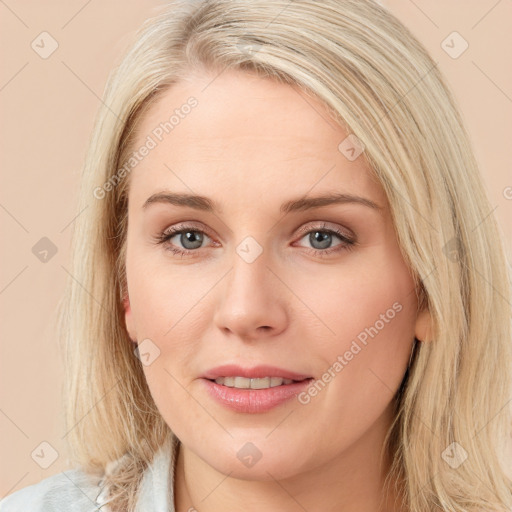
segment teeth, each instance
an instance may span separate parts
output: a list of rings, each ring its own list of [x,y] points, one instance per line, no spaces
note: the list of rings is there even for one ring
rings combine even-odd
[[[219,377],[215,379],[215,383],[222,385],[239,389],[265,389],[282,385],[292,384],[293,380],[276,377],[254,378],[246,378],[238,376],[233,377]]]

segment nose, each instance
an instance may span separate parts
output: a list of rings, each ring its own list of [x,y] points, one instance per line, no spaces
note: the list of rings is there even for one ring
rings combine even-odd
[[[286,287],[269,266],[269,262],[264,252],[255,260],[249,263],[237,254],[234,255],[232,267],[218,291],[219,297],[214,317],[214,323],[225,334],[248,341],[262,339],[276,336],[286,329],[288,318],[286,303]]]

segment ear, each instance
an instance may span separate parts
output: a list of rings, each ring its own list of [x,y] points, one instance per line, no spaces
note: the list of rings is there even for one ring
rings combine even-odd
[[[128,334],[132,341],[132,342],[137,343],[137,336],[134,323],[130,302],[128,294],[126,294],[123,300],[123,306],[125,314],[125,321],[126,327]]]
[[[415,337],[420,341],[427,342],[432,341],[431,335],[432,331],[432,321],[431,316],[429,310],[425,308],[423,311],[419,312],[416,319],[415,330]]]

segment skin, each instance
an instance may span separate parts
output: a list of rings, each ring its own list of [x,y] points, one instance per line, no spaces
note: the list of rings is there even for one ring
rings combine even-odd
[[[133,340],[151,339],[161,353],[144,371],[149,388],[163,418],[182,442],[176,468],[175,496],[176,512],[184,512],[194,507],[201,512],[234,510],[333,511],[367,512],[399,510],[390,499],[381,504],[382,487],[390,460],[379,466],[380,449],[393,417],[393,399],[406,371],[414,338],[425,339],[429,314],[417,312],[417,299],[411,275],[401,255],[385,195],[379,183],[371,177],[363,154],[351,162],[337,148],[348,134],[330,118],[323,104],[295,88],[240,71],[225,71],[219,76],[202,71],[166,91],[141,119],[135,147],[142,145],[150,133],[193,95],[199,103],[130,173],[127,267],[128,296],[125,300],[126,329]],[[362,331],[376,322],[396,302],[402,308],[307,405],[293,399],[263,414],[236,413],[215,402],[205,391],[200,376],[209,368],[232,362],[247,367],[266,363],[320,378]],[[287,200],[335,191],[366,197],[382,207],[380,211],[355,203],[330,205],[308,211],[281,214],[278,207]],[[143,210],[142,206],[149,196],[163,190],[204,195],[217,202],[223,211],[212,213],[158,202]],[[176,234],[166,245],[195,252],[182,258],[154,241],[168,227],[185,222],[204,233],[201,247],[193,250],[185,237]],[[322,230],[323,223],[357,239],[357,244],[349,251],[335,234],[326,249],[307,233]],[[251,264],[237,254],[237,246],[250,235],[263,251]],[[250,468],[241,463],[236,454],[248,441],[256,445],[263,457]],[[339,250],[322,257],[312,252],[335,248]],[[297,231],[308,226],[306,235]]]

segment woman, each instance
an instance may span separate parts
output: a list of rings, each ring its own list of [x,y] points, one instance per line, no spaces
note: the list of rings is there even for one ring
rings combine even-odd
[[[512,484],[501,456],[509,437],[511,376],[510,288],[503,246],[461,118],[435,63],[399,21],[373,1],[214,0],[205,2],[173,1],[144,25],[135,43],[110,79],[85,165],[74,242],[73,269],[61,321],[68,354],[67,436],[77,468],[46,479],[3,500],[0,510],[102,510],[163,510],[211,512],[231,510],[395,512],[511,510]]]

